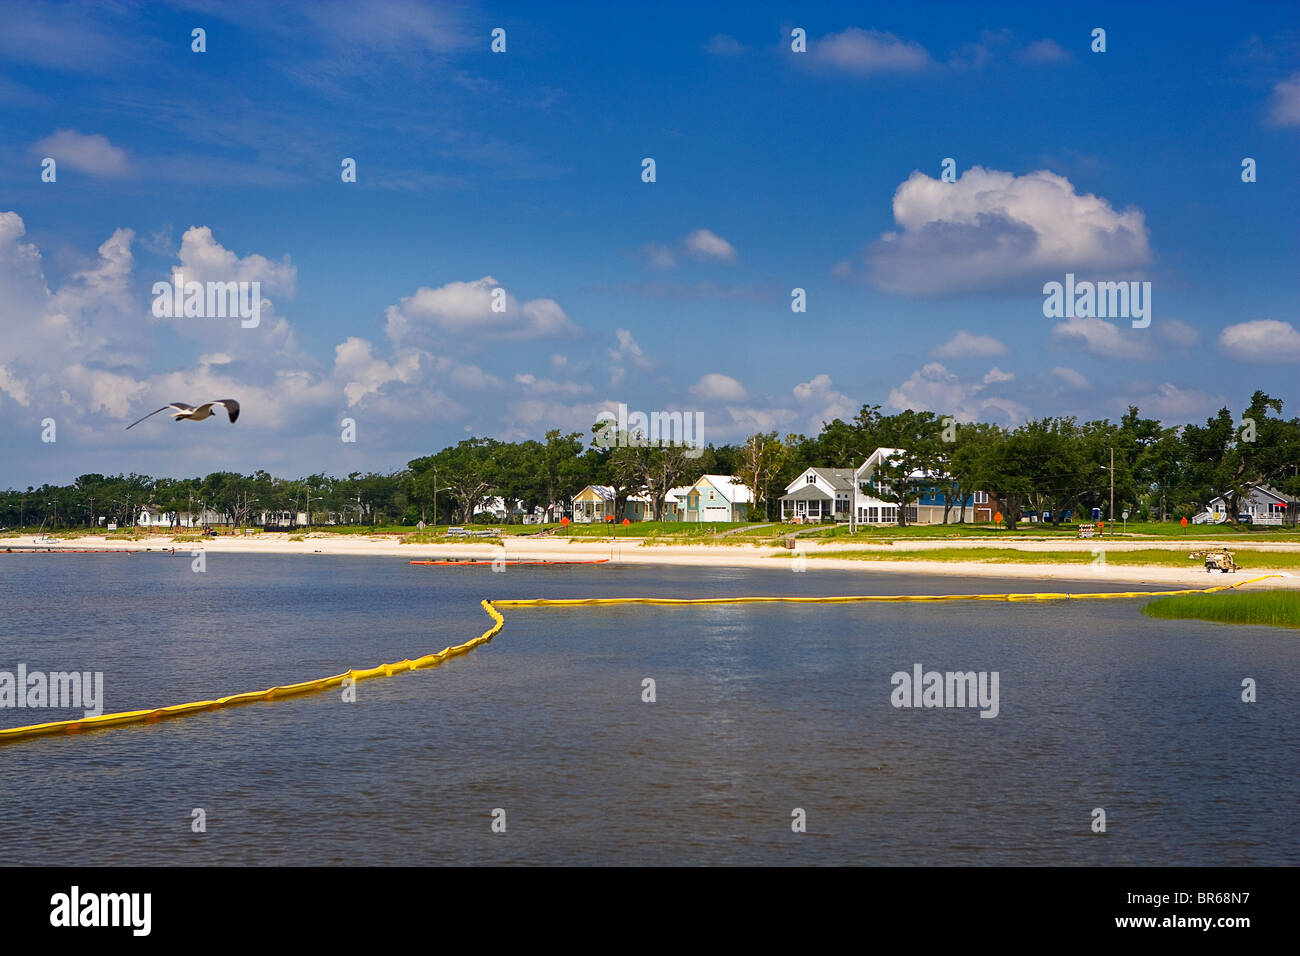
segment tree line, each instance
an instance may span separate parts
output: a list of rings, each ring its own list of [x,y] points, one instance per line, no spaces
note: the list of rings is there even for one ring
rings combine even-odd
[[[1287,495],[1300,495],[1300,418],[1282,418],[1283,402],[1256,390],[1238,422],[1225,407],[1201,424],[1168,427],[1131,406],[1118,422],[1046,416],[1009,429],[990,423],[961,423],[930,411],[883,414],[879,405],[864,405],[851,422],[835,418],[814,437],[773,432],[753,434],[745,442],[694,449],[648,443],[638,434],[619,433],[612,442],[585,440],[581,433],[550,430],[542,441],[503,442],[490,438],[468,438],[388,474],[354,472],[342,478],[319,474],[293,479],[221,471],[202,478],[82,475],[69,485],[0,491],[0,526],[60,528],[93,527],[100,517],[124,527],[147,505],[164,512],[216,511],[237,525],[254,525],[264,512],[308,515],[308,523],[364,524],[471,523],[479,506],[495,497],[545,511],[545,521],[559,520],[564,503],[588,484],[614,487],[616,520],[622,518],[629,494],[647,495],[652,519],[662,519],[667,492],[710,473],[736,476],[756,497],[751,519],[776,516],[784,487],[808,467],[854,468],[880,446],[903,451],[877,472],[876,497],[897,505],[898,522],[906,523],[907,507],[929,488],[957,503],[975,491],[987,491],[1010,528],[1029,513],[1060,518],[1100,508],[1109,521],[1112,476],[1116,511],[1129,510],[1134,519],[1173,520],[1198,514],[1218,494],[1226,500],[1229,521],[1236,522],[1240,503],[1253,483],[1266,482]],[[965,521],[967,510],[951,504],[943,520]]]

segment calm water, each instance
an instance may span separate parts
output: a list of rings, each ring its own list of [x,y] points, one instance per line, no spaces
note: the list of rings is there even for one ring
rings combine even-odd
[[[504,863],[1293,864],[1300,862],[1295,719],[1300,710],[1300,636],[1292,631],[1144,619],[1136,600],[1090,603],[506,609],[507,627],[490,646],[442,667],[360,683],[355,705],[332,692],[74,738],[54,737],[0,747],[0,864]],[[188,556],[0,556],[0,670],[103,670],[109,712],[218,696],[416,656],[479,634],[489,625],[480,598],[884,593],[1031,590],[1024,582],[821,571],[585,567],[413,568],[403,559],[208,555],[206,574],[191,573]],[[934,669],[1000,672],[1000,716],[981,720],[977,710],[892,708],[890,675],[918,663]],[[78,716],[70,711],[4,710],[0,727]],[[1259,703],[1240,703],[1242,677],[1259,681]],[[1108,833],[1090,832],[1092,808],[1106,808]],[[492,808],[506,809],[507,833],[490,833]],[[793,807],[807,811],[808,833],[791,833]],[[190,832],[194,807],[207,811],[207,833]],[[657,702],[641,702],[642,678],[657,681]]]

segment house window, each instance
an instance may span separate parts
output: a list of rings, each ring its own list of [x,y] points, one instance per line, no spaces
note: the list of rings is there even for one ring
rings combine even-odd
[[[815,484],[816,480],[816,476],[814,474],[810,474],[806,476],[806,484]]]
[[[897,518],[897,509],[895,506],[881,507],[881,522],[890,523],[896,522]]]
[[[988,493],[983,491],[976,491],[973,495],[973,500],[974,504],[988,504]]]

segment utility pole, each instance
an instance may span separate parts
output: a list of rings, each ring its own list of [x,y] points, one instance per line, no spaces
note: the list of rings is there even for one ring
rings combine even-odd
[[[1114,460],[1113,447],[1110,447],[1110,503],[1108,515],[1108,519],[1113,525],[1114,517]]]

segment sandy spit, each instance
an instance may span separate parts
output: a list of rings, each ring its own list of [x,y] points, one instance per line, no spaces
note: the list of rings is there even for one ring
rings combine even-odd
[[[1233,575],[1207,574],[1199,564],[1190,560],[1187,568],[1104,566],[1076,566],[911,560],[872,561],[831,557],[843,546],[803,543],[807,571],[841,570],[934,575],[959,578],[982,577],[1127,583],[1140,585],[1201,587],[1233,583],[1270,571],[1253,569]],[[402,544],[400,536],[309,534],[302,540],[291,542],[289,534],[265,533],[247,536],[224,536],[199,542],[174,542],[167,535],[152,535],[140,541],[109,540],[97,535],[62,541],[50,550],[172,550],[231,554],[328,555],[400,557],[412,560],[453,557],[490,559],[501,554],[501,545],[464,543]],[[527,537],[506,539],[506,558],[532,560],[589,560],[603,557],[614,563],[654,565],[774,568],[791,567],[790,553],[784,549],[750,545],[718,546],[642,546],[637,538],[620,541]],[[1300,574],[1259,583],[1256,587],[1300,588]],[[0,539],[0,547],[31,548],[33,537]],[[1177,549],[1214,546],[1210,543],[1178,542]],[[438,568],[419,568],[422,573],[438,573]],[[1066,550],[1054,541],[1051,550]],[[1159,546],[1154,541],[1138,547]]]

